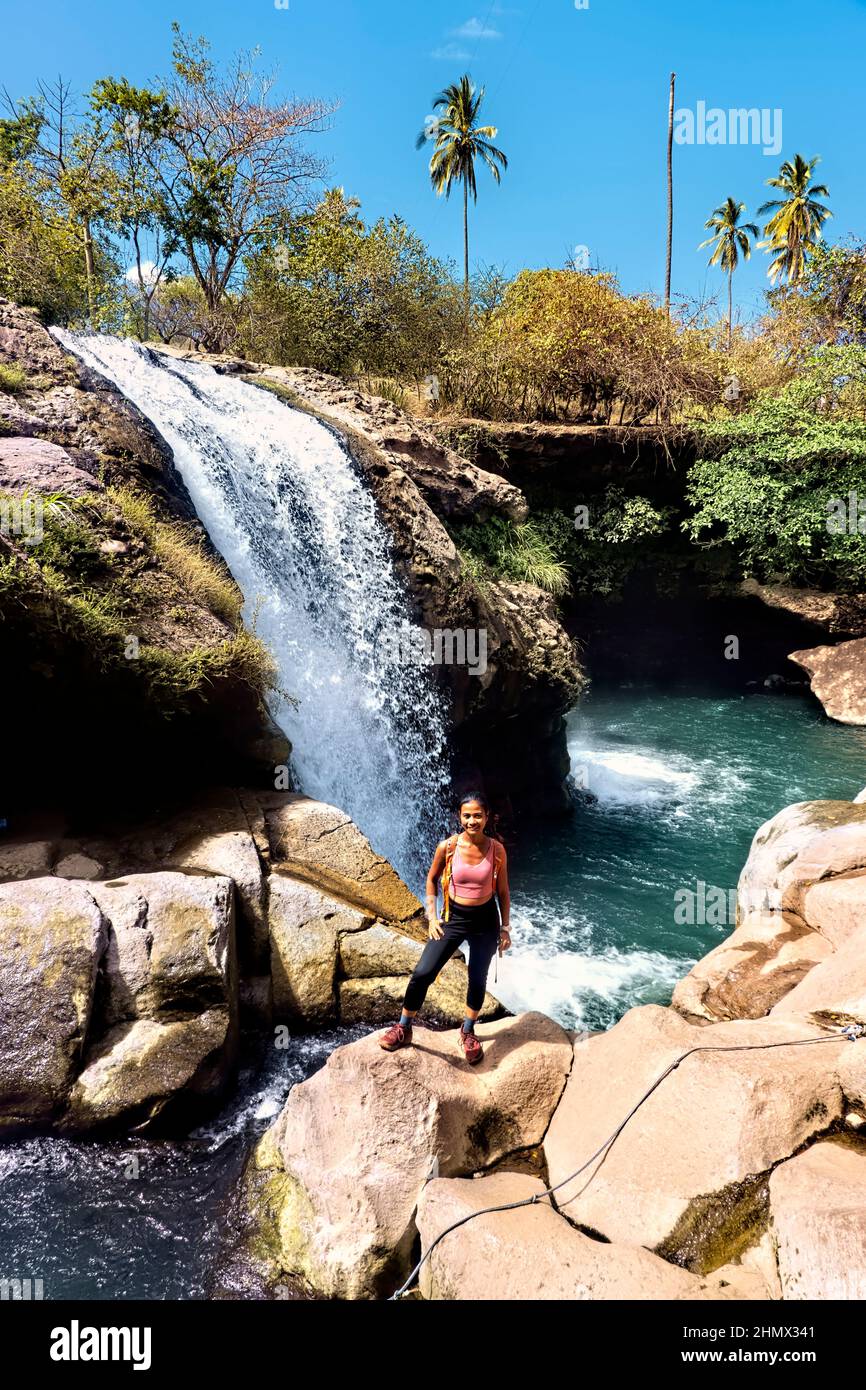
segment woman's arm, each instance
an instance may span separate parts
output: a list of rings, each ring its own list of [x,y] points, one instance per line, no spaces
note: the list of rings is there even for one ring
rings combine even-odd
[[[507,939],[502,943],[505,950],[510,944],[510,892],[507,867],[507,854],[503,845],[501,851],[501,860],[497,880],[497,894],[500,906],[502,921],[501,927],[502,933]]]
[[[436,848],[426,882],[426,911],[429,934],[435,939],[440,938],[444,933],[439,923],[437,906],[439,881],[445,865],[445,848],[444,843],[440,843]]]

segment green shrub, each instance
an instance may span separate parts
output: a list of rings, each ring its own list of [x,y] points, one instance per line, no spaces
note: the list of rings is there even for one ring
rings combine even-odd
[[[28,385],[26,373],[20,365],[0,362],[0,391],[9,394],[16,394],[26,390]]]
[[[688,472],[687,495],[694,512],[681,523],[691,539],[704,547],[729,549],[744,576],[857,592],[866,584],[866,545],[858,527],[832,528],[841,503],[847,508],[850,495],[866,504],[866,348],[826,347],[815,353],[804,370],[776,395],[765,391],[743,414],[707,424],[701,431],[701,456]]]

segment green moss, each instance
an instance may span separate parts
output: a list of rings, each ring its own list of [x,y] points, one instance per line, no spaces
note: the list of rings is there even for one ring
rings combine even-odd
[[[28,390],[28,383],[26,373],[20,365],[0,362],[0,391],[9,394],[16,394]]]
[[[744,1251],[758,1242],[767,1228],[769,1217],[769,1173],[761,1173],[732,1184],[717,1193],[703,1195],[693,1199],[671,1233],[655,1250],[656,1254],[699,1275],[705,1275],[738,1258]]]

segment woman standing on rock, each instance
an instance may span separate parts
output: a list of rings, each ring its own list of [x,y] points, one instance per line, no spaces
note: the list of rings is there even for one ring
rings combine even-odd
[[[489,965],[497,949],[507,950],[511,944],[509,929],[510,909],[506,850],[501,843],[485,833],[490,809],[484,797],[471,793],[460,801],[461,832],[438,844],[427,878],[426,896],[429,939],[408,984],[399,1021],[379,1037],[380,1045],[389,1051],[413,1044],[413,1020],[437,976],[465,939],[469,941],[469,953],[466,1016],[460,1030],[460,1044],[469,1063],[478,1063],[484,1051],[473,1030],[484,1000]],[[441,880],[444,903],[444,924],[438,915],[438,885]]]

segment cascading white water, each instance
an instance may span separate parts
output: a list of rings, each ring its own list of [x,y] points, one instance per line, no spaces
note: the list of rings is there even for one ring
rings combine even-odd
[[[266,391],[200,364],[166,357],[128,340],[54,329],[57,341],[114,384],[153,424],[168,444],[203,524],[244,594],[244,614],[276,658],[283,695],[275,698],[271,712],[293,743],[293,765],[304,792],[346,810],[382,854],[414,885],[440,828],[446,776],[444,709],[428,668],[394,660],[409,645],[392,641],[408,620],[408,597],[391,561],[389,538],[360,472],[339,435],[308,414],[290,407]]]

